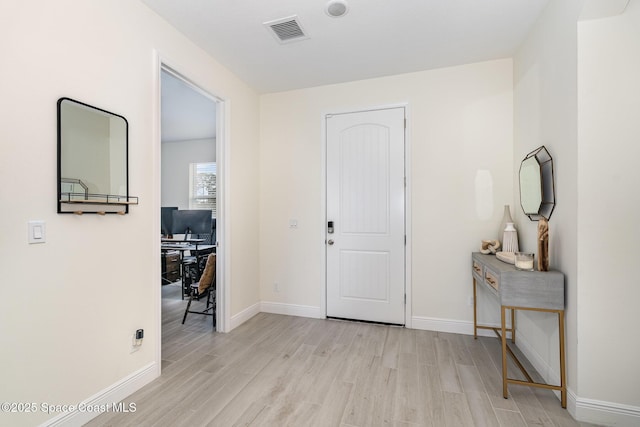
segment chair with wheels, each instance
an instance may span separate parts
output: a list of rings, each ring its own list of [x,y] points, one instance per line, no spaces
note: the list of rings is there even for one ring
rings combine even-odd
[[[204,269],[198,281],[190,284],[189,295],[189,299],[185,311],[182,322],[184,324],[189,313],[213,316],[212,325],[215,329],[216,321],[216,253],[208,255]],[[198,311],[190,310],[193,299],[199,300],[206,296],[206,301],[204,310]]]

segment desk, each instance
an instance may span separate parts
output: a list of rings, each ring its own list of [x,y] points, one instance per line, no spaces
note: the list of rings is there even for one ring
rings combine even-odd
[[[161,243],[165,243],[186,244],[197,244],[202,243],[206,240],[204,239],[196,239],[194,238],[184,239],[162,238],[161,239]]]
[[[503,398],[508,398],[508,384],[515,384],[557,390],[561,391],[561,406],[566,409],[565,339],[564,334],[564,276],[561,272],[553,271],[546,272],[517,270],[514,266],[500,261],[493,255],[486,255],[479,253],[472,253],[472,267],[474,306],[474,338],[477,338],[477,329],[489,329],[494,331],[501,340],[502,352]],[[553,313],[558,315],[560,366],[560,386],[534,382],[530,376],[507,344],[507,332],[511,332],[511,340],[515,344],[516,335],[515,314],[516,310],[526,310]],[[501,307],[501,328],[477,324],[477,289],[478,283],[492,295],[496,297]],[[512,357],[528,381],[509,378],[507,374],[507,353]],[[510,310],[511,320],[511,328],[506,328],[506,310]]]

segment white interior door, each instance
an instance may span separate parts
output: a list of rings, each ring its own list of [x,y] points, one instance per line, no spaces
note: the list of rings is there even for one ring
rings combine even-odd
[[[326,116],[327,154],[327,232],[326,236],[327,300],[327,316],[399,324],[405,324],[405,167],[404,160],[405,116],[404,107]]]

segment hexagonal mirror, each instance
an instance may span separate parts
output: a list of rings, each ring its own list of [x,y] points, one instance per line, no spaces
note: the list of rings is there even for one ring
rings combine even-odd
[[[536,221],[542,218],[549,219],[555,207],[554,181],[553,172],[553,161],[549,153],[545,147],[541,146],[527,155],[521,164],[519,173],[520,187],[520,200],[523,211],[532,221]]]

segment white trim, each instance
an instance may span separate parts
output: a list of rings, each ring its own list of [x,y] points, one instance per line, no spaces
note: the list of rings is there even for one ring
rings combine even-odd
[[[405,292],[406,296],[405,311],[405,328],[413,328],[412,305],[412,217],[412,201],[411,197],[412,191],[411,156],[410,130],[412,121],[408,102],[404,104],[405,116],[405,210],[405,234],[406,238],[405,251]]]
[[[463,334],[466,335],[473,335],[473,330],[474,326],[473,321],[465,321],[449,319],[435,318],[414,316],[412,319],[412,329],[426,330],[439,332]],[[478,329],[478,336],[496,337],[495,333],[492,331],[484,329]],[[500,328],[500,324],[483,324],[486,326]]]
[[[321,257],[321,271],[323,272],[320,303],[320,308],[324,318],[326,318],[327,308],[327,272],[326,268],[327,252],[326,236],[327,216],[327,192],[326,194],[327,164],[326,152],[327,144],[327,124],[326,119],[328,113],[321,114],[321,142],[320,146],[321,154],[321,181],[320,185],[321,203],[321,209],[323,221],[322,225],[318,231],[318,241],[322,248],[322,252],[324,256]]]
[[[160,135],[161,129],[160,125],[161,117],[161,64],[160,53],[154,49],[153,79],[154,89],[152,95],[152,133],[153,143],[151,144],[152,172],[152,197],[151,202],[153,207],[158,207],[155,212],[158,212],[161,204],[161,152]],[[154,321],[156,334],[154,353],[154,361],[157,370],[156,377],[161,376],[161,353],[162,349],[161,342],[162,320],[162,303],[161,286],[157,285],[162,283],[161,266],[161,250],[160,233],[154,232],[161,227],[159,215],[154,215],[152,220],[153,224],[152,232],[154,237],[150,239],[150,252],[156,254],[153,261],[152,283],[151,282],[154,305]]]
[[[95,406],[107,406],[111,408],[113,404],[122,401],[135,392],[157,378],[160,364],[153,362],[126,377],[78,404],[78,406],[94,407]],[[41,426],[77,426],[82,425],[105,412],[99,412],[81,411],[77,409],[72,412],[62,413],[44,422]],[[136,402],[126,402],[125,408],[130,403]]]
[[[640,407],[621,404],[619,403],[602,401],[577,397],[571,390],[568,394],[568,408],[570,413],[578,421],[607,426],[626,427],[635,427],[640,425]]]
[[[216,144],[217,149],[216,158],[222,161],[217,161],[218,173],[218,194],[217,209],[223,214],[218,216],[221,221],[217,220],[216,237],[218,243],[217,252],[220,256],[221,262],[217,263],[216,282],[223,285],[217,287],[216,299],[223,304],[222,310],[216,310],[216,328],[218,332],[228,332],[232,329],[231,324],[231,303],[230,299],[231,275],[231,241],[226,237],[230,235],[230,203],[228,203],[228,197],[230,185],[230,151],[228,147],[231,140],[230,132],[231,100],[225,100],[217,105],[222,114],[217,114],[217,134],[222,136],[223,143]]]
[[[218,243],[217,253],[219,262],[216,272],[216,282],[222,285],[217,287],[216,301],[220,302],[216,311],[216,330],[220,332],[228,332],[230,323],[230,272],[231,258],[230,244],[227,240],[230,228],[230,210],[227,201],[227,189],[230,184],[230,175],[229,171],[230,159],[227,147],[230,142],[230,101],[212,94],[193,81],[185,77],[186,73],[182,73],[178,70],[182,68],[174,66],[171,60],[154,50],[156,57],[156,66],[158,82],[154,102],[154,106],[157,114],[154,133],[160,153],[161,136],[160,131],[160,115],[161,75],[162,71],[167,72],[179,79],[204,96],[216,102],[217,106],[216,119],[217,134],[216,143],[216,160],[218,171],[218,194],[217,207],[218,211],[216,235]],[[160,202],[160,172],[157,177],[157,186],[153,190],[158,192],[155,205],[159,212]],[[159,171],[160,159],[159,154],[156,163]],[[158,291],[158,304],[161,305],[161,298]],[[158,321],[161,326],[161,312]],[[158,345],[161,349],[161,338]],[[155,270],[160,271],[159,265]],[[156,283],[160,282],[159,277]]]
[[[260,304],[260,311],[268,313],[287,315],[312,318],[323,319],[326,317],[321,307],[308,306],[304,305],[282,303],[276,302],[268,302],[262,301]]]
[[[527,340],[525,334],[517,334],[516,340],[517,346],[535,369],[548,384],[560,384],[560,376],[558,372],[553,369],[535,349]]]
[[[232,317],[231,317],[229,325],[229,331],[228,332],[234,329],[250,319],[259,313],[260,313],[260,303],[258,302],[248,307]]]

